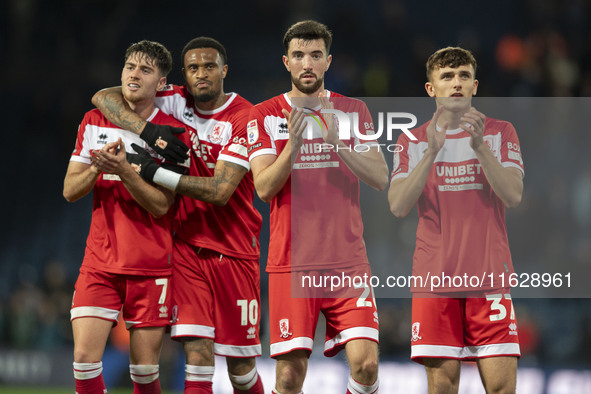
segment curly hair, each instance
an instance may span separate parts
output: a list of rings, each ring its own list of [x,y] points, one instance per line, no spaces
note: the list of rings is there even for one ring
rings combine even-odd
[[[162,76],[167,76],[172,68],[172,58],[171,54],[165,46],[157,42],[145,40],[132,44],[126,49],[124,61],[126,62],[132,54],[137,53],[146,57],[148,61],[158,68]]]
[[[446,47],[437,51],[430,56],[426,63],[426,72],[427,80],[430,80],[431,73],[435,70],[440,68],[447,67],[455,68],[460,66],[469,64],[473,66],[474,72],[476,74],[477,65],[476,61],[472,53],[468,50],[458,47]]]

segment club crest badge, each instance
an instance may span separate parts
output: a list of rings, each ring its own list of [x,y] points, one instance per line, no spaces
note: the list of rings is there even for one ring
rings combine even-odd
[[[281,319],[279,322],[280,333],[280,337],[283,338],[287,338],[291,336],[292,334],[289,329],[289,319]]]
[[[423,338],[419,335],[420,327],[420,322],[416,322],[412,324],[412,326],[411,341],[415,342],[421,339]]]
[[[161,149],[165,149],[168,144],[165,140],[160,137],[158,137],[158,138],[155,142],[155,146],[160,148]]]
[[[213,128],[211,132],[208,136],[208,140],[213,143],[219,144],[222,143],[223,137],[222,139],[224,129],[225,127],[224,123],[218,122]]]

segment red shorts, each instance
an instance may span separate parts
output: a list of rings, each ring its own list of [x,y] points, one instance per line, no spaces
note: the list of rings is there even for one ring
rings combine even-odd
[[[326,332],[324,350],[325,356],[330,357],[335,356],[344,346],[349,341],[355,339],[367,339],[378,342],[378,318],[375,301],[371,287],[365,286],[354,289],[357,294],[356,298],[336,298],[319,297],[319,288],[313,289],[314,296],[309,298],[292,298],[292,278],[297,283],[301,283],[302,276],[318,274],[316,271],[315,272],[269,273],[269,306],[271,357],[275,357],[297,349],[305,349],[312,353],[313,342],[320,311],[326,318]],[[343,269],[330,271],[337,277],[341,276]],[[349,289],[345,291],[349,297],[353,290]],[[300,287],[296,293],[302,292]]]
[[[173,249],[173,322],[170,337],[177,339],[184,337],[209,338],[214,339],[214,351],[216,355],[235,357],[252,357],[261,355],[261,347],[259,337],[260,313],[260,276],[258,260],[246,260],[225,256],[211,250],[194,247],[176,238]]]
[[[411,359],[421,364],[424,357],[466,360],[499,356],[520,356],[518,333],[515,314],[510,295],[498,293],[483,295],[478,298],[412,298],[412,309]]]
[[[82,267],[75,285],[71,311],[71,320],[82,317],[96,317],[117,323],[119,312],[123,308],[123,317],[127,328],[154,327],[168,326],[170,322],[171,298],[171,288],[170,283],[171,275],[159,276],[145,276],[114,274],[101,271],[90,268]]]

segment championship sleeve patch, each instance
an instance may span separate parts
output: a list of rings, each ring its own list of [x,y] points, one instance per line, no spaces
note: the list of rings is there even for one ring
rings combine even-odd
[[[248,145],[252,145],[258,140],[259,136],[257,121],[256,119],[255,119],[248,122],[247,127]]]
[[[248,157],[247,148],[244,146],[240,144],[231,144],[228,148],[229,152],[230,151],[246,158]]]

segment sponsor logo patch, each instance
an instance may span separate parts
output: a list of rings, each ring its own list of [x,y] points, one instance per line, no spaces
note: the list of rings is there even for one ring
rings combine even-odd
[[[515,151],[509,150],[508,153],[508,158],[520,162],[518,163],[523,164],[521,154]]]
[[[231,144],[228,149],[230,151],[237,154],[242,156],[246,158],[247,156],[247,149],[245,146],[238,144]]]
[[[248,148],[248,151],[249,153],[253,150],[262,146],[262,143],[259,143],[252,145]]]

